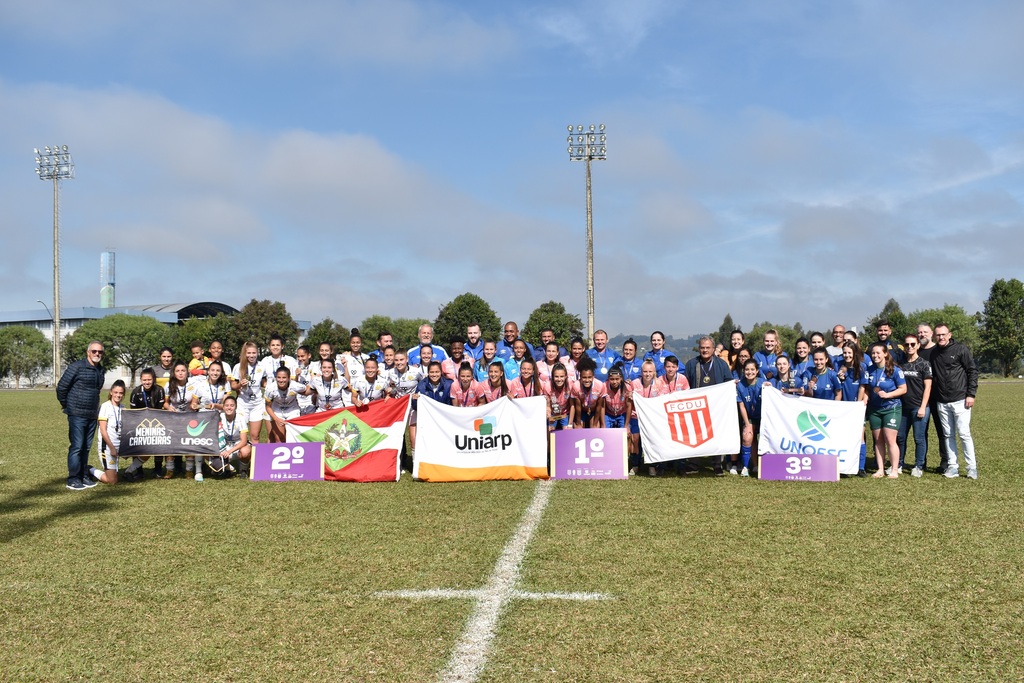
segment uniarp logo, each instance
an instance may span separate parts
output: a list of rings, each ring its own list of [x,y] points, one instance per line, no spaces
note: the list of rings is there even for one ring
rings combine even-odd
[[[486,417],[474,420],[474,430],[482,436],[488,436],[492,434],[496,425],[496,420],[494,416],[486,416]]]
[[[198,436],[202,433],[209,421],[205,419],[203,422],[199,422],[193,418],[188,424],[186,428],[189,435],[194,437]]]
[[[823,414],[816,416],[812,414],[808,409],[799,414],[797,418],[797,425],[802,437],[811,441],[821,441],[830,437],[826,429],[830,421],[829,417]]]

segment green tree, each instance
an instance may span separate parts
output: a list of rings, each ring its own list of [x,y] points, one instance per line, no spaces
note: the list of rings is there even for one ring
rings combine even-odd
[[[925,323],[933,327],[938,324],[944,323],[949,327],[954,339],[967,346],[974,352],[979,348],[980,342],[977,314],[973,315],[969,314],[959,305],[944,304],[942,308],[923,309],[911,312],[907,317],[908,323],[908,331],[904,334],[916,334],[916,329],[919,324]],[[903,343],[902,335],[897,341]]]
[[[161,348],[172,345],[174,334],[172,328],[151,317],[142,315],[117,314],[88,321],[70,337],[67,346],[74,359],[84,358],[86,348],[90,341],[97,340],[103,343],[106,351],[101,365],[107,372],[119,366],[129,370],[132,384],[138,371],[156,362]]]
[[[441,308],[434,322],[435,343],[447,348],[449,340],[453,337],[465,338],[467,326],[473,323],[479,324],[484,339],[499,339],[502,328],[502,324],[498,316],[489,304],[479,296],[468,292],[458,296]]]
[[[890,298],[879,313],[868,319],[866,323],[865,332],[871,340],[875,340],[874,333],[877,323],[882,320],[888,320],[892,331],[891,335],[893,339],[902,340],[904,336],[911,331],[911,326],[907,316],[902,311],[899,304],[894,298]],[[861,340],[861,346],[864,347],[865,343]]]
[[[226,362],[232,365],[237,362],[239,351],[244,340],[238,339],[232,317],[219,312],[215,317],[199,318],[193,317],[179,323],[174,329],[174,342],[170,345],[176,358],[188,361],[191,357],[191,351],[190,346],[193,341],[200,341],[204,347],[207,352],[211,343],[216,340],[220,341],[224,348],[224,358]]]
[[[521,331],[521,336],[533,343],[538,343],[540,339],[540,334],[543,329],[550,328],[554,331],[556,341],[562,346],[568,348],[570,340],[575,337],[583,337],[583,324],[579,315],[567,313],[564,304],[553,301],[549,301],[539,306],[531,313]]]
[[[0,328],[0,376],[12,375],[15,379],[15,387],[20,388],[21,379],[25,377],[32,383],[41,370],[52,366],[52,346],[43,333],[34,327],[21,325]]]
[[[1024,283],[1015,278],[1010,280],[997,279],[991,287],[990,294],[983,307],[981,337],[984,354],[997,361],[1004,376],[1008,376],[1015,370],[1024,351]]]
[[[429,320],[420,318],[414,319],[403,318],[393,319],[389,317],[380,315],[375,315],[367,318],[362,321],[359,328],[364,340],[364,345],[367,350],[375,349],[377,337],[380,331],[385,330],[391,333],[394,347],[399,350],[406,350],[418,343],[418,329],[423,324],[430,324]]]
[[[779,344],[779,350],[786,352],[789,357],[793,356],[797,339],[803,335],[793,326],[765,321],[754,324],[750,332],[746,334],[746,343],[753,353],[763,349],[764,333],[771,329],[775,329],[778,334]]]
[[[348,349],[352,331],[328,317],[311,326],[308,332],[304,343],[310,347],[313,357],[318,358],[318,346],[325,342],[330,343],[336,354]],[[375,349],[375,335],[373,340],[364,337],[364,347],[369,350]]]
[[[728,349],[732,331],[738,329],[733,320],[731,314],[727,313],[717,331],[710,334],[715,342],[723,344]]]
[[[261,356],[268,354],[270,337],[277,335],[283,339],[285,349],[293,350],[296,346],[299,334],[299,328],[283,303],[266,300],[258,301],[253,299],[240,310],[233,318],[234,328],[238,345],[232,353],[236,354],[243,342],[252,341],[256,343]]]

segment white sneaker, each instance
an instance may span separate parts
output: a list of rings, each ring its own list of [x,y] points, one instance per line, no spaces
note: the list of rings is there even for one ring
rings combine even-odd
[[[890,466],[885,469],[885,473],[888,477],[889,476],[891,475],[893,471],[893,467],[891,466]]]
[[[749,477],[749,471],[748,467],[743,467],[740,473],[741,478],[742,477]]]
[[[628,474],[630,476],[635,476],[637,473],[637,467],[633,467],[629,469]]]
[[[729,474],[732,475],[738,475],[738,471],[736,467],[732,466],[729,470]]]
[[[205,480],[201,471],[197,471],[195,474],[194,479],[197,482],[201,483]]]
[[[948,467],[943,475],[947,478],[959,478],[959,473],[957,468],[953,467]]]
[[[911,472],[911,476],[917,478],[918,478],[922,477],[923,473],[923,472],[922,468],[918,467],[914,467]]]
[[[974,480],[978,480],[978,474],[976,469],[968,469],[967,474],[967,478]]]

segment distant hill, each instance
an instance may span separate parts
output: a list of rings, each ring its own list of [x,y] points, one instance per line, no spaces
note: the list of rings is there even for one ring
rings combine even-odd
[[[682,364],[697,355],[695,348],[702,334],[696,334],[686,338],[676,338],[670,335],[666,335],[666,348],[679,358]],[[609,339],[609,346],[620,352],[623,343],[631,337],[635,340],[638,346],[638,356],[642,357],[651,348],[649,334],[637,334],[631,335],[621,334]]]

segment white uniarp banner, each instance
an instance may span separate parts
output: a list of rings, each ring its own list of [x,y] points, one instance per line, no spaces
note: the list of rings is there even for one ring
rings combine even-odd
[[[426,398],[419,398],[417,412],[417,439],[413,471],[414,478],[425,481],[472,481],[502,479],[529,479],[548,478],[546,400],[543,396],[512,399],[504,397],[482,406],[454,407]]]
[[[645,398],[634,392],[633,399],[638,418],[645,463],[655,463],[694,457],[739,453],[740,439],[736,385],[731,382],[649,398]]]
[[[865,405],[859,401],[849,402],[824,400],[815,398],[786,396],[766,383],[762,390],[762,416],[760,442],[757,450],[761,453],[834,455],[839,458],[839,473],[844,474],[857,474],[859,467],[859,454],[864,432]]]

